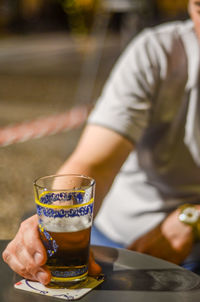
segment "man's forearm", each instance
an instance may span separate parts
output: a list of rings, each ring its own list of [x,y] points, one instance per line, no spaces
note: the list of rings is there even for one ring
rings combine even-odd
[[[151,230],[139,238],[134,242],[127,247],[128,249],[151,255],[174,263],[179,264],[188,256],[191,251],[194,242],[194,238],[192,230],[190,226],[186,225],[179,221],[178,216],[181,210],[176,209],[164,219],[161,223]]]
[[[73,159],[73,157],[70,157],[61,167],[57,172],[57,174],[65,174],[69,173],[80,174],[88,176],[94,178],[96,182],[95,204],[94,216],[95,215],[96,215],[101,205],[101,203],[107,193],[108,192],[111,185],[115,176],[114,173],[107,172],[105,167],[100,167],[88,165],[80,161]]]
[[[85,129],[79,142],[75,150],[66,162],[62,166],[57,173],[61,174],[70,173],[76,173],[86,175],[91,177],[95,179],[96,183],[95,212],[96,214],[99,209],[103,200],[109,189],[116,175],[129,154],[133,149],[132,143],[125,138],[119,134],[109,129],[100,126],[92,125],[88,125]]]

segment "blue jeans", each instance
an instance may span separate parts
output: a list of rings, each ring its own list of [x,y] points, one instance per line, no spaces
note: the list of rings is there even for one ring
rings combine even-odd
[[[200,275],[200,261],[190,261],[192,262],[185,263],[185,262],[181,264],[181,266],[188,270],[189,270],[199,275]]]
[[[183,267],[199,275],[200,275],[200,242],[198,242],[194,244],[191,254],[187,257],[181,265]]]
[[[120,244],[113,241],[107,237],[102,233],[93,225],[91,232],[91,243],[92,245],[96,245],[112,247],[119,248],[123,248],[123,245]]]

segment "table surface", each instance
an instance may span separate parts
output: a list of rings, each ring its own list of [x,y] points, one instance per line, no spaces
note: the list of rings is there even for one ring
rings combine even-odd
[[[132,252],[124,249],[120,249],[97,246],[93,246],[94,255],[96,259],[101,266],[105,275],[105,281],[95,289],[79,300],[77,301],[86,302],[130,302],[146,302],[144,301],[153,302],[200,302],[200,277],[195,274],[169,262],[136,252]],[[1,279],[0,284],[0,302],[47,302],[65,301],[62,300],[35,294],[14,289],[13,284],[20,280],[20,277],[10,270],[10,268],[1,260],[0,275]],[[2,252],[9,241],[0,240],[0,252]]]

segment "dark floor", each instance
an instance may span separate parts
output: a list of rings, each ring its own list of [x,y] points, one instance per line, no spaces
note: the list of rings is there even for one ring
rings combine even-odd
[[[94,101],[99,94],[112,66],[119,54],[121,45],[119,39],[114,36],[107,38],[103,47],[94,40],[73,39],[68,33],[54,33],[20,36],[14,36],[1,39],[0,60],[0,127],[51,115],[65,111],[74,106],[80,99],[80,93],[87,95]],[[37,139],[9,145],[5,147],[0,147],[0,188],[1,192],[0,199],[1,204],[0,219],[0,239],[12,238],[16,232],[22,216],[30,211],[34,211],[34,203],[32,183],[34,179],[40,176],[54,173],[74,148],[81,132],[81,128],[71,131]],[[95,49],[100,49],[98,53],[101,57],[100,64],[93,89],[90,84],[92,79],[84,82],[84,87],[80,86],[80,77],[84,59],[87,52],[92,59],[96,53]]]

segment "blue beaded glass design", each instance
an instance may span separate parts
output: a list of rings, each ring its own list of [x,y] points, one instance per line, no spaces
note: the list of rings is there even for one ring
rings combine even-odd
[[[44,216],[52,218],[66,218],[79,217],[87,215],[92,215],[93,211],[93,202],[92,202],[88,204],[88,202],[85,206],[83,202],[84,195],[80,192],[74,192],[70,193],[63,192],[59,193],[48,193],[40,197],[39,205],[37,202],[36,205],[37,213],[39,217]],[[69,201],[71,200],[75,201],[75,205],[70,206],[69,204],[66,209],[63,205],[63,209],[59,204],[55,205],[54,202],[58,202]],[[43,204],[44,206],[40,205]]]
[[[58,250],[58,246],[56,242],[51,236],[42,226],[41,221],[39,221],[39,230],[41,234],[41,235],[43,238],[43,243],[45,246],[48,256],[48,257],[52,257],[57,251]]]
[[[93,211],[93,204],[86,205],[79,208],[72,208],[68,210],[62,209],[54,209],[46,207],[45,208],[37,204],[36,206],[37,212],[38,215],[41,216],[43,215],[47,217],[54,218],[61,218],[78,217],[88,215],[92,215]]]
[[[62,278],[76,277],[81,276],[86,273],[87,273],[88,269],[87,265],[82,267],[75,270],[65,270],[67,271],[55,270],[51,271],[51,273],[53,277]]]
[[[83,203],[83,200],[84,194],[80,192],[69,192],[71,193],[65,192],[60,192],[58,193],[48,193],[43,196],[40,197],[40,201],[42,204],[46,204],[51,205],[53,202],[58,201],[66,201],[75,200],[77,205]]]

